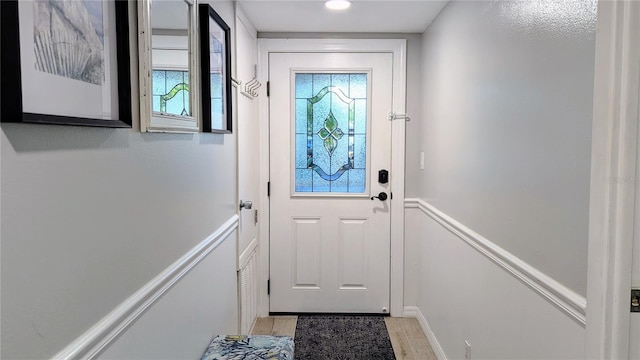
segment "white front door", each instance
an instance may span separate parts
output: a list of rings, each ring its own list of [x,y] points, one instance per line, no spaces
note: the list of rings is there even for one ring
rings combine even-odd
[[[388,313],[390,297],[390,217],[389,198],[371,198],[382,193],[390,197],[391,172],[386,180],[378,175],[380,170],[391,170],[391,124],[388,115],[392,108],[393,54],[382,53],[269,53],[270,99],[270,312],[325,312]]]

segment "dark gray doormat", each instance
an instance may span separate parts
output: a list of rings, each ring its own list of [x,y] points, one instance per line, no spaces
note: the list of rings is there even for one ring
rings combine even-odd
[[[331,360],[354,359],[383,360],[396,360],[383,317],[379,316],[319,315],[299,315],[297,322],[295,337],[295,360]]]

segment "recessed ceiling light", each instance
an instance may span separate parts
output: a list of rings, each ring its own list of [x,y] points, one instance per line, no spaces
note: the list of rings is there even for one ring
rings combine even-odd
[[[343,10],[349,8],[351,5],[351,1],[347,0],[328,0],[325,2],[325,6],[329,9],[334,10]]]

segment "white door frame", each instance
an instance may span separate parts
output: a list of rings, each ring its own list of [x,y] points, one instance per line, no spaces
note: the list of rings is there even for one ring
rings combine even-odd
[[[634,234],[635,194],[639,179],[637,171],[638,123],[638,89],[640,85],[640,47],[638,43],[640,27],[640,3],[635,1],[599,1],[598,6],[598,22],[597,26],[593,122],[589,234],[586,341],[586,359],[627,359],[629,355],[629,342],[630,298],[632,254]]]
[[[405,114],[406,98],[406,39],[258,39],[258,65],[260,81],[264,84],[268,82],[269,53],[274,52],[382,52],[393,53],[393,108],[388,111]],[[392,129],[391,179],[389,187],[394,197],[390,200],[391,218],[391,258],[390,281],[390,315],[396,317],[401,317],[403,312],[404,276],[404,186],[405,164],[405,119],[393,120]],[[269,274],[269,198],[267,194],[267,184],[269,177],[269,99],[265,96],[260,96],[259,124],[260,201],[258,234],[260,253],[258,261],[259,276],[258,283],[258,316],[267,316],[269,312],[269,299],[267,293],[267,282]]]

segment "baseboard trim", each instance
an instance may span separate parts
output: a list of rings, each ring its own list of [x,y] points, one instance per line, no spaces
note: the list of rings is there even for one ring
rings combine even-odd
[[[415,306],[405,306],[403,313],[404,317],[411,318],[416,318],[429,342],[432,349],[438,360],[447,360],[446,354],[440,345],[434,333],[429,326],[427,321],[419,308]]]
[[[403,317],[408,318],[417,318],[418,314],[418,307],[414,306],[404,306],[403,313]]]
[[[237,228],[239,219],[238,215],[234,215],[213,233],[159,274],[118,306],[96,324],[53,357],[53,359],[91,359],[97,356],[125,331],[151,306],[159,299],[212,251],[225,241]]]
[[[405,198],[405,208],[417,208],[479,252],[545,298],[562,311],[584,327],[586,326],[586,298],[578,294],[519,258],[468,228],[458,221],[447,215],[422,199],[416,198]]]

